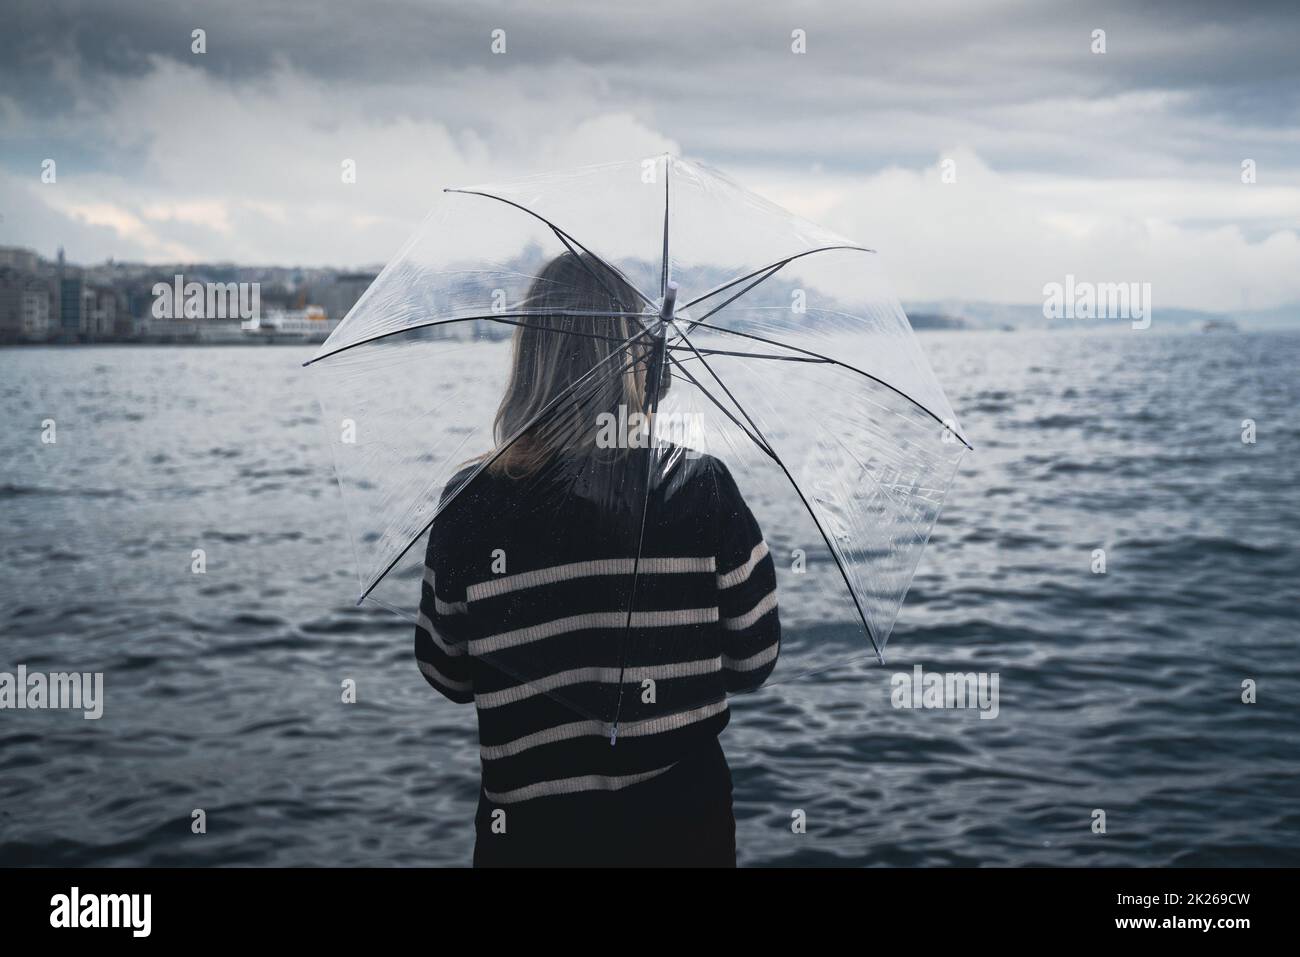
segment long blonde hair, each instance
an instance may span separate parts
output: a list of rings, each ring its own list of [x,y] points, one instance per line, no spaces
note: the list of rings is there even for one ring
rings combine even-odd
[[[532,476],[558,452],[595,453],[596,420],[601,413],[611,413],[624,423],[634,414],[646,411],[646,368],[651,349],[648,337],[623,345],[642,329],[642,302],[633,289],[604,263],[584,253],[565,253],[550,261],[532,283],[513,338],[511,374],[494,420],[494,436],[498,449],[507,441],[511,445],[493,459],[488,468],[514,478]]]

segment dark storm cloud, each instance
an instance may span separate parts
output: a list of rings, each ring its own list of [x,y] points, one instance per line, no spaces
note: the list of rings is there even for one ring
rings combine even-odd
[[[96,95],[100,78],[136,75],[153,68],[154,58],[171,59],[233,83],[254,81],[286,66],[326,84],[428,85],[434,112],[438,78],[472,69],[523,69],[569,63],[588,70],[610,98],[679,104],[685,115],[708,113],[719,124],[843,116],[884,108],[953,114],[1058,97],[1105,97],[1136,89],[1182,91],[1192,98],[1188,107],[1232,117],[1237,124],[1294,125],[1300,101],[1300,59],[1294,55],[1300,7],[1293,3],[1249,5],[1165,2],[1134,9],[1127,3],[1094,4],[1087,10],[1038,3],[908,4],[885,10],[869,4],[708,5],[695,2],[498,4],[410,2],[377,3],[240,0],[224,4],[23,0],[7,5],[0,46],[6,90],[29,112],[57,112]],[[508,31],[509,57],[504,61],[488,53],[488,34],[497,26]],[[1088,53],[1088,33],[1097,26],[1107,30],[1108,51],[1104,60]],[[794,27],[808,31],[809,56],[794,59],[787,52]],[[208,53],[201,58],[190,54],[190,31],[198,26],[208,32]],[[491,104],[458,104],[467,123]]]
[[[811,218],[893,249],[913,268],[902,287],[924,297],[961,295],[1018,302],[1059,271],[1122,276],[1137,268],[1161,281],[1171,303],[1223,303],[1249,288],[1254,301],[1293,301],[1300,295],[1296,217],[1300,204],[1300,5],[1108,0],[1087,5],[1019,0],[925,0],[747,3],[689,0],[517,3],[304,0],[205,2],[6,0],[0,16],[0,238],[50,252],[65,242],[76,257],[130,256],[160,262],[200,258],[365,264],[381,261],[409,234],[435,184],[475,182],[672,149],[716,165]],[[939,163],[959,162],[961,189],[939,187]],[[338,164],[346,156],[364,171],[357,184],[341,187]],[[1258,163],[1258,185],[1246,190],[1240,173],[1247,158]],[[39,179],[45,158],[58,158],[58,186]],[[807,55],[791,55],[791,30],[807,33]],[[492,30],[506,30],[508,55],[489,50]],[[191,31],[206,30],[207,53],[191,53]],[[1089,51],[1094,29],[1106,30],[1106,55]]]

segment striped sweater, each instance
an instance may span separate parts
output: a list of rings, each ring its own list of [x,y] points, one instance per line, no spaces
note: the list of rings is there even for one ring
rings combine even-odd
[[[776,665],[780,634],[773,563],[757,523],[724,463],[708,455],[687,456],[677,447],[667,457],[647,506],[640,560],[636,556],[643,496],[624,490],[620,501],[589,490],[613,487],[608,477],[593,482],[580,468],[552,468],[535,478],[519,480],[484,471],[446,503],[470,473],[466,468],[448,483],[444,507],[430,529],[414,651],[421,672],[434,688],[453,701],[476,703],[484,790],[489,800],[502,804],[586,791],[615,791],[662,774],[692,748],[717,735],[728,722],[727,695],[758,688]],[[620,476],[634,476],[646,468],[632,460]]]

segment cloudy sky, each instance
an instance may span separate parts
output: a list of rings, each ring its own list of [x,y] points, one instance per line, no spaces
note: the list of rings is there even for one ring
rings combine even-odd
[[[1300,5],[1184,2],[1061,4],[1006,2],[610,3],[339,2],[335,0],[184,2],[5,0],[0,22],[0,244],[28,245],[49,256],[62,244],[73,261],[130,260],[357,266],[385,262],[418,223],[441,187],[668,151],[709,163],[786,207],[880,250],[903,298],[1039,302],[1046,281],[1149,281],[1159,305],[1234,310],[1300,301]],[[206,53],[191,52],[194,29],[206,30]],[[356,160],[356,183],[341,182],[344,159]],[[40,181],[45,159],[56,160],[57,182]],[[791,52],[794,30],[806,31],[806,54]],[[492,53],[492,31],[505,31],[505,53]],[[1256,183],[1242,183],[1243,161],[1254,160]],[[1105,54],[1091,52],[1097,29],[1105,30]]]

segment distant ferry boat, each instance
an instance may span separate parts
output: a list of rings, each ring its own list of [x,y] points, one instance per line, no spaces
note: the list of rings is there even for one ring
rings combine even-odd
[[[308,306],[301,310],[272,310],[246,330],[253,335],[269,341],[299,341],[309,343],[319,343],[324,341],[338,324],[338,320],[330,319],[320,306]]]
[[[1230,319],[1213,319],[1205,322],[1202,326],[1201,332],[1234,332],[1239,331],[1239,327],[1235,321]]]

